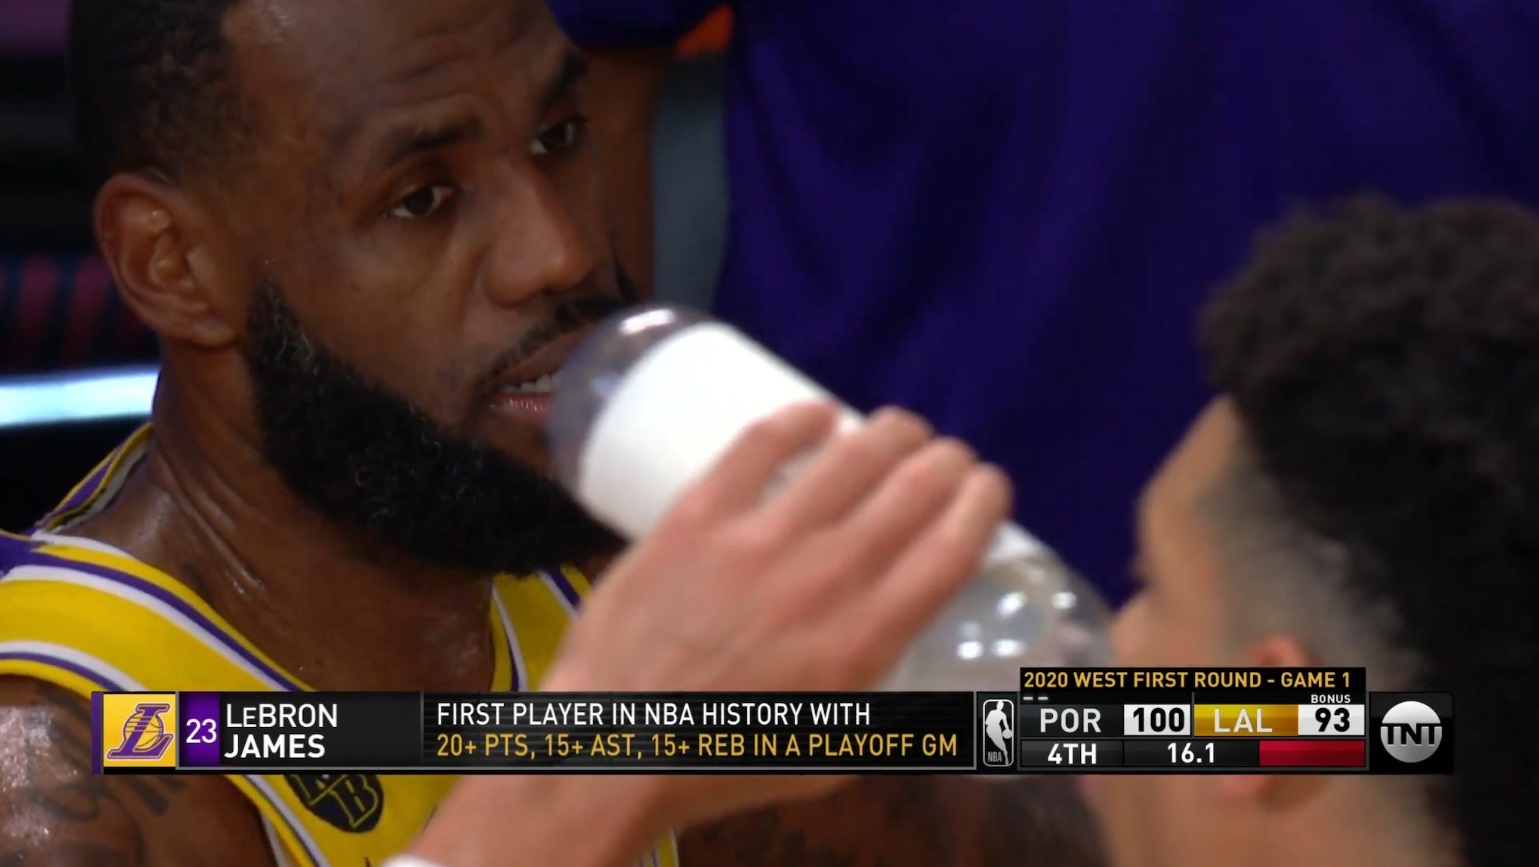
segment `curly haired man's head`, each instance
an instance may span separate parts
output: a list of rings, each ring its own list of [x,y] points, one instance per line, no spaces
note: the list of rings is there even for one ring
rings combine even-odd
[[[1451,202],[1411,211],[1370,198],[1297,220],[1263,237],[1248,268],[1211,302],[1202,319],[1202,339],[1218,397],[1149,485],[1140,509],[1140,592],[1117,623],[1116,642],[1122,661],[1134,664],[1366,666],[1373,691],[1451,691],[1458,701],[1457,774],[1451,777],[1190,777],[1105,779],[1094,792],[1118,866],[1211,863],[1230,856],[1248,863],[1471,865],[1520,863],[1531,858],[1524,829],[1535,794],[1536,750],[1503,735],[1539,708],[1539,269],[1539,218],[1503,203]]]

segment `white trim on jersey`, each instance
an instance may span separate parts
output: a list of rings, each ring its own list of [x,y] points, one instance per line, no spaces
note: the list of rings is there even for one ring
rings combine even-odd
[[[243,775],[245,779],[265,797],[274,809],[279,813],[306,851],[307,855],[317,867],[329,867],[329,863],[324,856],[323,852],[302,822],[293,813],[286,802],[276,793],[264,778],[254,775]],[[274,850],[275,856],[282,857],[284,853],[281,844]]]
[[[264,831],[275,862],[274,867],[299,867],[289,856],[286,848],[268,816],[265,812],[258,811],[262,822]]]
[[[514,672],[513,683],[518,692],[533,691],[533,686],[529,681],[525,659],[511,618],[499,594],[494,590],[492,597],[508,645]]]
[[[68,664],[55,666],[67,672],[72,667],[77,667],[95,674],[97,680],[120,692],[147,692],[151,691],[120,670],[93,656],[72,648],[47,642],[29,641],[0,642],[0,655],[23,654],[39,656],[46,660],[50,658]]]
[[[130,560],[136,560],[130,554],[108,544],[87,538],[63,534],[39,531],[34,533],[31,538],[47,544],[91,550]]]
[[[18,582],[30,581],[72,584],[117,597],[136,605],[166,620],[272,690],[287,691],[285,687],[235,651],[227,641],[223,640],[166,603],[142,591],[124,584],[84,572],[64,567],[27,565],[17,567],[7,575],[6,580]]]

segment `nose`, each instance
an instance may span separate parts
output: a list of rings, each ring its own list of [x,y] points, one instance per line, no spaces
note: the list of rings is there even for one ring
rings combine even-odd
[[[586,282],[595,269],[595,251],[568,204],[550,182],[535,166],[508,166],[501,180],[497,207],[492,209],[491,244],[484,276],[485,292],[494,303],[511,307],[541,293],[562,293],[578,288]]]
[[[1115,617],[1110,628],[1109,643],[1111,654],[1111,665],[1126,664],[1135,658],[1141,639],[1146,603],[1142,596],[1137,596],[1122,607]]]

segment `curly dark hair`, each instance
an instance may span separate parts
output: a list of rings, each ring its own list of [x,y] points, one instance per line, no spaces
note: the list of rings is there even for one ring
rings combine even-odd
[[[90,169],[102,178],[114,173],[157,170],[175,178],[195,160],[207,161],[237,143],[245,126],[230,44],[223,33],[226,16],[240,0],[73,0],[69,28],[70,79],[75,107],[76,132]]]
[[[1539,307],[1539,218],[1518,206],[1497,202],[1446,202],[1411,211],[1379,199],[1360,199],[1299,220],[1263,237],[1249,266],[1206,310],[1201,330],[1214,384],[1231,399],[1244,427],[1250,459],[1277,490],[1290,519],[1344,551],[1344,581],[1355,610],[1392,609],[1391,651],[1409,651],[1418,661],[1409,689],[1453,692],[1458,703],[1456,746],[1461,772],[1428,784],[1429,803],[1470,864],[1522,863],[1532,858],[1530,824],[1539,751],[1512,727],[1539,714]]]

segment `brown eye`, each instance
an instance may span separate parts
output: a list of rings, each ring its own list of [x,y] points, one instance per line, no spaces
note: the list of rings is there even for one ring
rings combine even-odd
[[[587,121],[585,117],[575,116],[545,129],[531,143],[531,154],[535,156],[544,156],[563,153],[574,149],[581,144],[587,128]]]
[[[455,189],[451,186],[439,184],[420,188],[412,192],[402,199],[388,212],[392,218],[420,220],[434,215],[454,197]]]

